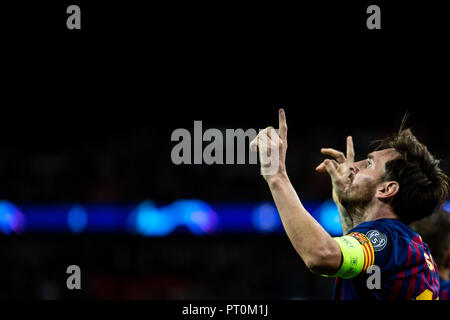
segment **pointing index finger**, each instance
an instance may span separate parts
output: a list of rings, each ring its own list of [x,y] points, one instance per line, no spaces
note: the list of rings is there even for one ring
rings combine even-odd
[[[279,136],[282,140],[286,140],[287,136],[287,125],[285,112],[283,108],[282,108],[280,109],[279,110]]]
[[[355,155],[354,150],[353,141],[351,136],[348,136],[347,139],[347,145],[346,156],[348,161],[353,162],[354,162]]]

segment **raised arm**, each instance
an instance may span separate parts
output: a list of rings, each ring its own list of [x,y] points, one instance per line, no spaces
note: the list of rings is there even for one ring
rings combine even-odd
[[[261,165],[261,172],[269,187],[281,218],[282,223],[287,234],[292,244],[309,269],[316,273],[333,275],[340,267],[342,260],[342,253],[337,243],[307,211],[302,204],[298,196],[289,180],[286,170],[285,162],[287,146],[287,126],[285,113],[283,109],[279,109],[279,130],[278,135],[272,127],[269,127],[259,133],[250,145],[253,151],[259,150]],[[277,163],[277,168],[268,168],[275,163]],[[274,159],[274,155],[279,156]]]

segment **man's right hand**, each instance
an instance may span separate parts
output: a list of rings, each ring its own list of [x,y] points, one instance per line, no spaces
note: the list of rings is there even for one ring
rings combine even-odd
[[[354,175],[351,169],[354,162],[354,157],[355,157],[352,137],[350,135],[347,139],[347,146],[346,155],[342,152],[339,151],[332,148],[322,148],[321,151],[322,154],[330,156],[335,159],[325,159],[320,165],[316,167],[316,171],[321,172],[327,172],[330,176],[332,181],[333,191],[333,198],[335,202],[338,200],[337,195],[345,191],[349,187]]]
[[[322,148],[321,153],[332,157],[335,159],[326,159],[315,169],[319,172],[328,172],[332,181],[332,197],[338,208],[340,215],[343,234],[347,234],[353,227],[353,220],[346,210],[340,202],[339,195],[346,191],[349,188],[354,175],[352,168],[355,156],[352,137],[350,135],[347,139],[347,145],[346,156],[341,152],[331,148]]]

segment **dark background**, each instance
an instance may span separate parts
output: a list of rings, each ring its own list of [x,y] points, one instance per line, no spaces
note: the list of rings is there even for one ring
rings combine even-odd
[[[324,1],[298,4],[184,3],[148,4],[127,1],[65,2],[10,3],[2,9],[2,113],[0,131],[0,197],[16,203],[131,202],[144,200],[171,201],[182,198],[199,198],[209,201],[251,201],[270,200],[270,194],[255,165],[174,165],[170,158],[172,130],[186,128],[192,132],[194,120],[203,120],[203,128],[263,128],[269,125],[277,127],[277,109],[282,106],[286,110],[289,128],[288,174],[302,200],[324,200],[331,197],[328,176],[315,173],[314,167],[321,162],[320,148],[327,146],[344,150],[346,136],[352,134],[359,159],[371,150],[369,142],[395,132],[408,109],[410,114],[408,124],[442,162],[445,172],[449,171],[448,88],[449,51],[446,44],[445,8],[438,2],[379,2],[382,14],[382,30],[367,30],[365,26],[367,2]],[[310,275],[284,235],[265,236],[241,235],[201,238],[186,235],[157,239],[147,239],[122,235],[37,235],[1,236],[2,273],[1,298],[125,298],[166,299],[189,298],[292,298],[327,299],[331,296],[332,281]],[[70,264],[79,264],[83,271],[84,290],[75,294],[65,289],[65,267]],[[82,8],[82,30],[67,30],[65,8],[76,3]]]

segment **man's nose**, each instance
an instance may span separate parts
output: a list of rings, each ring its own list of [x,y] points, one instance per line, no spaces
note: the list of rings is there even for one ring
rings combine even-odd
[[[358,163],[354,163],[350,166],[350,170],[353,174],[357,174],[358,173],[360,169],[359,168]]]

